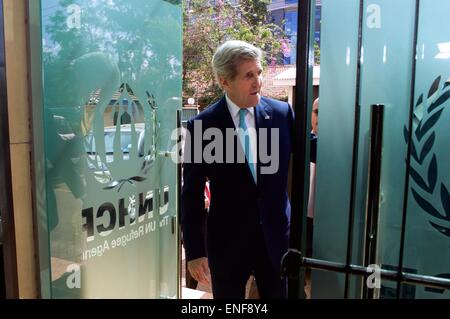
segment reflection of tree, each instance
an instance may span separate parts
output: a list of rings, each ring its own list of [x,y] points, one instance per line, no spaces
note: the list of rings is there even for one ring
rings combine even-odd
[[[93,52],[100,52],[108,54],[115,60],[121,72],[122,82],[130,83],[151,75],[161,80],[176,76],[180,71],[180,58],[171,52],[181,52],[181,46],[179,35],[176,30],[181,28],[177,9],[170,3],[159,1],[137,0],[114,0],[105,5],[105,1],[80,1],[81,13],[81,24],[79,29],[74,28],[69,30],[66,21],[68,14],[65,9],[74,2],[71,0],[59,0],[60,7],[50,18],[50,23],[44,27],[51,43],[55,50],[49,50],[49,54],[44,56],[44,63],[55,71],[70,68],[71,61],[85,54]]]
[[[147,101],[147,91],[154,95],[156,103],[164,109],[165,101],[180,95],[181,89],[181,44],[180,0],[157,1],[153,0],[116,0],[112,1],[94,0],[59,0],[56,8],[43,23],[44,37],[43,61],[44,71],[44,102],[46,121],[47,158],[52,172],[59,173],[51,179],[56,182],[48,184],[50,189],[56,187],[56,183],[65,182],[70,189],[79,189],[79,185],[83,185],[78,166],[81,161],[68,161],[66,155],[76,150],[73,158],[86,156],[83,145],[83,138],[93,123],[103,135],[103,114],[121,83],[129,83],[139,101]],[[72,130],[73,138],[69,141],[60,142],[54,135],[56,119],[62,119]],[[71,14],[67,9],[74,4],[81,8],[80,25],[73,28],[67,21]],[[86,115],[87,103],[95,113]],[[84,195],[83,191],[73,193],[78,199]],[[87,130],[82,130],[82,123],[88,121]],[[169,124],[161,123],[162,129]],[[55,204],[48,210],[57,209]],[[145,117],[150,118],[149,110]],[[103,147],[99,141],[98,149]]]
[[[81,12],[79,28],[69,28],[67,22],[69,15],[67,7],[74,4],[72,0],[60,0],[58,9],[49,18],[49,23],[43,26],[46,33],[47,46],[44,50],[45,84],[45,107],[79,107],[79,113],[71,117],[65,116],[80,135],[80,121],[84,114],[84,108],[93,92],[99,92],[98,103],[95,108],[96,118],[100,119],[109,102],[121,83],[129,83],[139,100],[146,101],[146,91],[154,93],[156,103],[161,107],[170,98],[178,96],[181,89],[181,81],[178,80],[181,74],[181,22],[179,1],[118,0],[110,1],[96,1],[90,0],[78,1]],[[89,124],[92,124],[92,116],[88,115]],[[146,119],[151,115],[146,113]]]

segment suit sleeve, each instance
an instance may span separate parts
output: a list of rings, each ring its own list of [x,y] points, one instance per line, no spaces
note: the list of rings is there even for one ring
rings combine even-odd
[[[183,243],[185,250],[187,260],[191,260],[206,256],[202,226],[204,215],[204,192],[206,177],[203,161],[203,156],[201,156],[201,163],[194,163],[194,150],[203,151],[202,140],[194,141],[194,126],[192,121],[188,121],[187,130],[184,149],[183,176],[183,183],[181,195],[181,222],[183,237]],[[196,146],[195,143],[200,144]]]

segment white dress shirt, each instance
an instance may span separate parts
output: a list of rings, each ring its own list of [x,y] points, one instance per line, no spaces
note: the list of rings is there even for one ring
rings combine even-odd
[[[246,115],[245,120],[249,134],[251,150],[251,154],[252,156],[250,165],[254,165],[255,172],[257,172],[257,138],[255,120],[255,107],[251,107],[246,109],[248,110]],[[227,95],[225,95],[228,109],[233,120],[235,128],[239,128],[239,112],[241,108],[236,105]],[[255,179],[258,177],[256,173]]]

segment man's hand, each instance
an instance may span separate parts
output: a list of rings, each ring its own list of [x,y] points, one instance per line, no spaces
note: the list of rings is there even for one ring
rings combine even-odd
[[[202,257],[189,261],[188,262],[188,270],[194,279],[201,283],[205,285],[210,285],[210,272],[208,264],[208,260],[206,257]]]

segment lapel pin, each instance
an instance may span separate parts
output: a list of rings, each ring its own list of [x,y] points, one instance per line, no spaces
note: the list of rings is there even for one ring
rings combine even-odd
[[[270,120],[270,116],[268,115],[266,115],[265,118],[265,120]]]

